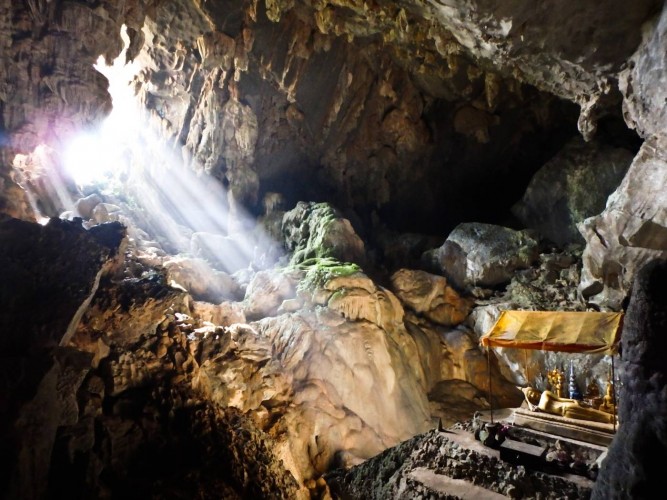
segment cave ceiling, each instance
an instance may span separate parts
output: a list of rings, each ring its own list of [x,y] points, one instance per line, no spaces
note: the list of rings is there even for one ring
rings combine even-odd
[[[138,100],[148,111],[165,142],[181,149],[194,168],[206,171],[227,185],[235,199],[254,213],[260,213],[262,197],[268,192],[282,192],[290,206],[300,199],[326,200],[369,220],[372,213],[398,229],[443,232],[463,220],[501,221],[510,205],[520,197],[532,173],[578,131],[591,140],[600,119],[620,117],[619,71],[640,42],[642,24],[655,12],[657,2],[615,2],[613,9],[559,2],[536,6],[531,2],[303,2],[181,1],[167,2],[4,2],[3,48],[0,75],[5,165],[15,152],[29,152],[42,143],[59,146],[78,130],[101,119],[110,110],[106,79],[91,66],[101,54],[110,62],[121,50],[120,28],[125,24],[130,42],[127,57],[141,66],[133,83]]]

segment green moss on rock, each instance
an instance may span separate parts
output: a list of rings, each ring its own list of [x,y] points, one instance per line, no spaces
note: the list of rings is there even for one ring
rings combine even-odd
[[[346,262],[342,262],[336,259],[329,257],[316,257],[307,259],[293,267],[298,270],[305,271],[305,275],[298,285],[298,290],[303,291],[312,290],[323,287],[327,282],[335,278],[349,276],[363,271],[357,264]]]

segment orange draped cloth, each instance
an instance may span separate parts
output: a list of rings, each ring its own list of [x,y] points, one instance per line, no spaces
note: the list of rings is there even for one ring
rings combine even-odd
[[[558,311],[519,311],[509,310],[503,311],[493,327],[479,340],[483,346],[530,349],[579,353],[615,354],[622,326],[623,312],[580,312]]]

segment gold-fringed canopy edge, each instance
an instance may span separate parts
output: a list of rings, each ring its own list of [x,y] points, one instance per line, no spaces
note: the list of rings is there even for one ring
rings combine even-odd
[[[502,312],[494,325],[480,340],[482,346],[530,349],[576,353],[616,354],[622,326],[623,312],[582,312],[560,311],[528,311],[508,310]]]

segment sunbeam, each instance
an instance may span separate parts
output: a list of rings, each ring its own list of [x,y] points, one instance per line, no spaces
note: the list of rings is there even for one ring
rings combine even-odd
[[[247,214],[230,210],[230,198],[222,184],[199,168],[185,165],[182,159],[153,131],[146,111],[142,109],[130,83],[140,68],[136,63],[125,63],[126,47],[110,66],[101,58],[95,66],[109,81],[109,91],[112,97],[113,109],[109,116],[97,129],[84,131],[77,135],[64,150],[62,157],[66,172],[72,177],[82,193],[97,196],[109,205],[120,209],[108,217],[137,227],[129,233],[136,239],[147,238],[168,254],[188,254],[193,257],[203,259],[215,270],[232,273],[256,264],[259,257],[263,262],[274,261],[278,256],[277,246]],[[87,216],[75,209],[68,216]],[[67,209],[76,204],[71,201],[61,205]],[[90,225],[104,221],[97,219],[86,222]]]

